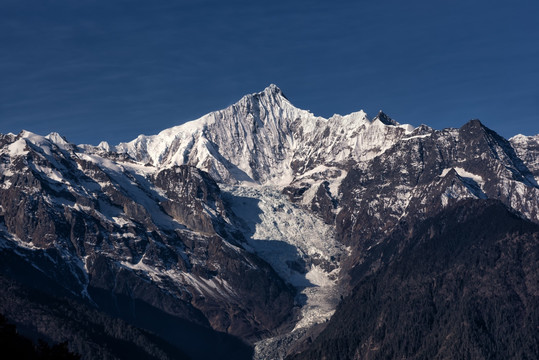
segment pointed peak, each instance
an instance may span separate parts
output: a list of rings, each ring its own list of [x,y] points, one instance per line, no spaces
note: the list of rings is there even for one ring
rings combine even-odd
[[[110,152],[112,148],[111,148],[110,144],[106,141],[101,141],[97,146],[97,148],[104,150],[108,152]]]
[[[353,112],[349,114],[342,116],[338,114],[333,115],[330,119],[340,119],[341,122],[347,123],[356,126],[362,123],[368,123],[369,121],[367,117],[367,114],[362,110],[358,110],[360,111]]]
[[[484,126],[479,119],[473,119],[469,121],[462,126],[461,129],[474,128],[483,128]]]
[[[53,142],[58,145],[68,145],[69,143],[65,137],[56,132],[52,132],[45,136],[45,138]]]
[[[27,138],[36,136],[38,135],[30,131],[24,129],[22,130],[21,130],[17,136],[21,138]]]
[[[280,88],[276,85],[272,83],[273,84],[271,84],[265,88],[263,92],[266,93],[280,93],[282,92]]]
[[[272,83],[264,89],[264,92],[281,92],[281,89],[276,85]]]
[[[232,105],[232,107],[239,106],[244,106],[247,104],[260,104],[262,103],[268,106],[293,106],[285,95],[283,94],[281,89],[274,84],[271,84],[262,91],[245,95],[236,103]]]
[[[508,141],[485,125],[478,119],[472,119],[459,128],[459,133],[463,134],[467,134],[467,133],[471,135],[476,136],[480,134],[485,134],[495,139],[499,142],[503,142]]]
[[[268,86],[261,92],[256,95],[263,95],[261,96],[268,95],[273,97],[277,96],[281,96],[287,99],[286,97],[280,88],[276,85],[272,83]]]
[[[495,131],[491,129],[488,127],[478,119],[472,119],[463,125],[459,128],[459,132],[464,133],[468,132],[471,133],[484,133],[499,139],[505,139]]]
[[[381,110],[380,110],[373,120],[373,122],[377,120],[378,120],[385,125],[391,125],[395,126],[400,125],[400,124],[391,118]]]

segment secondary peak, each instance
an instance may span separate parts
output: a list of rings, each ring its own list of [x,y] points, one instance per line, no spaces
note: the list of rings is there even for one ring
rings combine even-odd
[[[391,118],[381,110],[380,110],[373,120],[373,122],[377,120],[378,120],[384,124],[387,125],[393,125],[395,126],[400,124]]]

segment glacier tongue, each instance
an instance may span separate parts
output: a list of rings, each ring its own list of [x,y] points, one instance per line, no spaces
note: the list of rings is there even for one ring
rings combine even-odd
[[[223,197],[234,213],[247,241],[244,247],[248,250],[255,253],[270,264],[280,276],[299,290],[297,301],[301,307],[301,317],[291,333],[284,335],[286,338],[301,337],[311,325],[325,322],[333,315],[341,294],[337,280],[340,270],[340,260],[349,251],[335,240],[334,228],[328,225],[308,211],[292,203],[276,187],[256,186],[222,186]],[[255,358],[266,358],[268,349],[274,352],[282,348],[283,335],[275,338],[265,339],[257,344]]]
[[[277,188],[266,186],[222,186],[223,197],[237,217],[247,241],[246,248],[256,253],[270,264],[278,272],[280,276],[291,284],[299,288],[317,286],[323,286],[333,282],[340,265],[338,259],[342,256],[344,249],[335,239],[333,227],[328,225],[308,211],[292,203]]]

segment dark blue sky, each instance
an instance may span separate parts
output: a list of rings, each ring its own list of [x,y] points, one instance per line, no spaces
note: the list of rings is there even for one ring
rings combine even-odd
[[[133,139],[140,133],[151,134],[232,104],[245,94],[260,91],[271,83],[277,84],[295,105],[326,117],[336,113],[344,114],[363,109],[373,117],[380,108],[401,123],[427,124],[436,128],[460,126],[470,119],[476,118],[506,137],[519,133],[530,135],[539,133],[539,9],[538,1],[299,1],[177,1],[1,0],[0,5],[0,133],[18,133],[23,128],[43,135],[56,130],[73,142],[97,144],[101,139],[116,143]]]

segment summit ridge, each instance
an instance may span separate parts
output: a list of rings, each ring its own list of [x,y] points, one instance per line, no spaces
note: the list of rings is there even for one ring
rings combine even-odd
[[[273,183],[288,183],[303,172],[313,169],[317,165],[311,161],[314,156],[318,163],[333,163],[370,158],[380,153],[397,140],[413,130],[411,126],[398,124],[382,113],[371,121],[363,110],[345,116],[335,115],[328,119],[318,116],[294,106],[276,85],[271,84],[262,92],[246,95],[236,103],[224,109],[210,113],[196,120],[164,130],[157,135],[149,136],[142,135],[130,142],[117,145],[114,150],[128,154],[135,160],[161,167],[189,164],[207,171],[219,182],[230,184],[252,182],[260,184]],[[376,119],[381,119],[380,125],[376,125]]]

